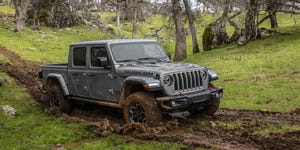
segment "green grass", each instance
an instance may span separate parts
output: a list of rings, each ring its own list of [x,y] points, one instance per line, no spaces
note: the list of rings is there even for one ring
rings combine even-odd
[[[188,148],[184,145],[175,143],[161,142],[150,142],[139,140],[134,139],[130,137],[119,136],[115,135],[111,135],[106,138],[89,142],[88,142],[77,147],[76,149],[81,150],[91,150],[95,149],[112,150],[141,150],[139,149],[148,150],[166,150],[164,149],[172,150],[183,149]],[[74,149],[74,148],[71,144],[70,147],[66,146],[67,149]]]
[[[8,14],[13,15],[15,14],[15,9],[11,6],[5,5],[1,6],[0,4],[0,13]]]
[[[57,118],[41,111],[37,103],[32,100],[25,92],[24,88],[18,86],[14,83],[9,84],[5,81],[4,84],[0,89],[0,106],[5,105],[9,105],[17,110],[17,115],[13,117],[7,115],[0,108],[0,149],[47,149],[59,143],[74,142],[82,139],[91,138],[95,136],[95,135],[92,131],[88,129],[86,125],[79,123],[70,123],[66,121],[62,118]],[[0,76],[4,78],[9,78],[6,74],[0,72]],[[12,81],[14,80],[10,78]]]
[[[239,47],[235,45],[230,45],[210,52],[198,54],[189,57],[186,61],[189,62],[203,65],[213,69],[219,74],[220,79],[214,83],[224,88],[224,97],[220,107],[226,108],[237,109],[271,110],[269,111],[288,111],[300,107],[300,96],[298,92],[300,89],[300,76],[299,75],[290,76],[295,72],[300,71],[300,26],[292,26],[290,27],[280,28],[281,31],[291,33],[291,35],[274,35],[268,38],[254,41],[243,47]],[[263,78],[262,80],[255,80],[256,77]]]

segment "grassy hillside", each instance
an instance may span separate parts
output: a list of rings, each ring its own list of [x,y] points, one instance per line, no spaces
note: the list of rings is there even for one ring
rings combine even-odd
[[[17,110],[16,116],[12,117],[5,114],[1,108],[0,115],[0,149],[26,149],[30,148],[37,149],[45,149],[49,147],[49,145],[54,145],[58,143],[62,143],[76,141],[81,139],[92,138],[96,135],[92,132],[88,132],[86,125],[78,123],[69,123],[65,121],[61,118],[56,118],[47,114],[41,111],[38,105],[35,101],[31,100],[22,87],[18,86],[14,83],[12,78],[8,77],[5,73],[0,73],[0,76],[5,79],[7,78],[12,82],[4,82],[3,86],[0,89],[0,106],[5,105],[9,105]]]
[[[282,111],[288,111],[296,108],[300,108],[300,96],[298,92],[300,88],[300,26],[280,27],[280,31],[290,33],[290,35],[275,34],[268,38],[254,41],[243,47],[231,45],[209,52],[191,56],[185,61],[203,65],[213,69],[219,74],[220,78],[216,83],[217,85],[221,85],[225,90],[224,98],[221,106],[225,108],[238,109],[252,109],[259,110]]]
[[[300,106],[300,95],[295,91],[299,90],[300,52],[300,26],[297,21],[300,20],[300,16],[292,16],[281,14],[278,17],[280,27],[278,30],[289,34],[274,34],[268,38],[255,41],[248,44],[246,46],[240,47],[234,44],[218,48],[214,51],[192,55],[191,48],[191,38],[189,34],[187,41],[188,45],[188,58],[186,62],[199,64],[214,69],[219,75],[221,79],[215,83],[225,88],[224,99],[220,107],[226,108],[239,109],[252,109],[276,111],[286,111],[291,110]],[[42,27],[40,31],[35,31],[28,28],[23,32],[17,33],[13,32],[14,24],[10,23],[4,23],[0,24],[0,45],[12,50],[26,59],[43,63],[58,62],[63,62],[67,61],[68,47],[70,43],[80,41],[103,39],[110,39],[119,38],[119,34],[126,38],[130,38],[130,25],[124,21],[118,32],[116,29],[116,35],[104,33],[103,31],[92,29],[88,29],[88,27],[81,25],[72,28],[56,29],[46,27]],[[138,37],[143,38],[154,38],[149,35],[162,26],[168,24],[168,18],[157,16],[153,16],[146,22],[141,22],[138,27]],[[201,18],[197,20],[198,34],[199,41],[201,41],[201,35],[203,31],[203,27],[218,16],[209,16]],[[174,40],[170,39],[166,41],[166,39],[161,41],[164,47],[174,55]],[[106,13],[101,16],[105,22],[115,29],[114,22],[111,22],[112,14]],[[161,36],[166,36],[173,31],[165,30],[161,33]],[[261,26],[269,26],[268,21]],[[229,28],[229,31],[233,30]]]

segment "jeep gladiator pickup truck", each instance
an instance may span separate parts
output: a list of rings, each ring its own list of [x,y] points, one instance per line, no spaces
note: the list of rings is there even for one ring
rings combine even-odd
[[[213,115],[218,109],[223,90],[222,88],[215,87],[211,82],[218,78],[215,72],[199,65],[170,61],[170,55],[164,51],[161,45],[156,40],[98,40],[70,44],[68,63],[64,64],[49,64],[42,66],[39,75],[43,83],[43,87],[50,97],[50,108],[60,112],[70,113],[73,102],[78,101],[92,103],[105,106],[123,109],[124,118],[125,122],[140,122],[155,126],[162,118],[162,114],[184,112],[189,111],[192,115],[202,113],[209,115]]]

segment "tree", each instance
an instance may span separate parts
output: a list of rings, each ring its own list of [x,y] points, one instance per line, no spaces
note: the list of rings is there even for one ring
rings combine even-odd
[[[133,4],[133,8],[131,9],[133,9],[132,14],[132,38],[135,38],[136,34],[137,27],[138,15],[138,0],[134,0]]]
[[[205,51],[213,50],[211,49],[214,47],[220,45],[229,43],[230,41],[229,37],[226,31],[226,24],[228,21],[231,25],[235,25],[235,23],[231,20],[229,20],[229,16],[228,16],[230,9],[230,0],[225,0],[223,4],[224,5],[223,10],[222,16],[218,18],[218,19],[208,25],[205,30],[202,37],[203,49]],[[232,19],[231,17],[230,19]]]
[[[190,7],[190,5],[188,1],[189,0],[183,0],[185,7],[186,14],[189,22],[189,25],[190,31],[192,35],[193,49],[193,53],[197,53],[200,52],[199,47],[198,41],[197,38],[197,32],[194,25],[194,17]]]
[[[123,1],[117,0],[117,2],[116,6],[117,4],[116,9],[116,26],[119,27],[120,25],[120,20],[121,6],[121,2]]]
[[[267,1],[267,11],[269,16],[271,27],[272,28],[276,28],[278,27],[277,16],[276,16],[278,4],[278,0],[271,0]]]
[[[176,39],[175,54],[174,61],[180,61],[186,58],[186,37],[183,20],[182,17],[182,10],[180,5],[180,1],[178,0],[172,0],[173,14],[173,18],[175,23],[176,33]]]
[[[16,24],[16,31],[21,31],[25,29],[26,21],[28,16],[27,15],[28,10],[30,9],[31,1],[29,0],[13,0],[13,1],[15,8],[16,15],[17,19]]]
[[[256,19],[258,14],[258,0],[249,0],[248,7],[245,20],[245,35],[246,39],[245,41],[246,43],[251,40],[256,38],[258,34],[258,32],[257,34],[258,28],[256,23]]]

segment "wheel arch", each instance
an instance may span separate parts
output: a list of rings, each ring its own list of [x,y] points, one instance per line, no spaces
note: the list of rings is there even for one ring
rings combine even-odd
[[[69,91],[66,84],[65,80],[63,76],[59,74],[49,74],[48,76],[47,74],[45,85],[46,92],[47,91],[51,90],[49,88],[53,86],[54,84],[58,84],[66,97],[67,96],[69,95]]]
[[[144,85],[144,84],[148,84],[157,83],[159,84],[159,80],[154,79],[151,77],[150,77],[132,76],[127,78],[126,78],[122,87],[120,101],[120,105],[123,106],[126,102],[126,98],[131,94],[139,91],[148,92],[153,90],[157,90],[160,88],[154,87],[153,89],[149,88],[145,88]]]

